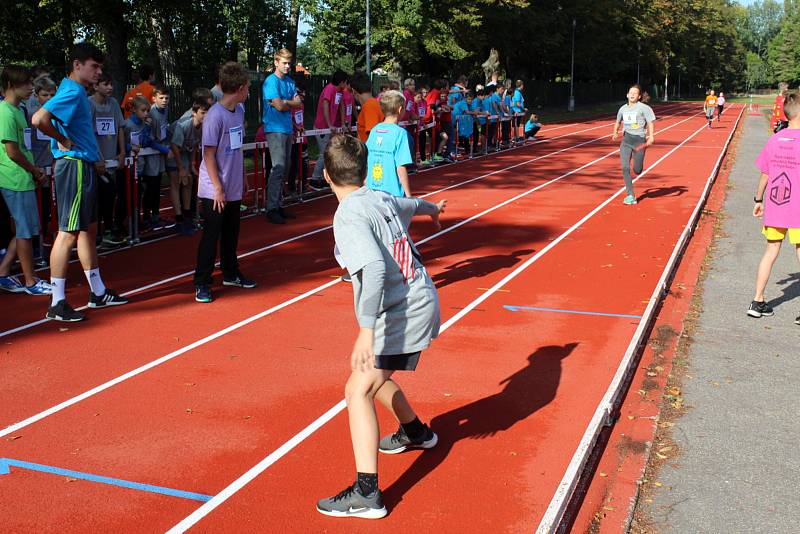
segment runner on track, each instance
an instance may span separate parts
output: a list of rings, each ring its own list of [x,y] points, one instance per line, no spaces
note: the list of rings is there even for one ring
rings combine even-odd
[[[638,175],[643,171],[646,148],[654,143],[654,122],[656,118],[651,107],[641,102],[642,94],[641,88],[637,83],[630,86],[627,96],[628,102],[619,109],[615,123],[612,138],[613,142],[618,139],[618,132],[621,124],[623,129],[623,137],[620,147],[620,153],[623,177],[627,194],[623,202],[628,205],[633,205],[637,203],[633,187],[633,182],[631,174],[631,159],[633,159],[634,172]]]

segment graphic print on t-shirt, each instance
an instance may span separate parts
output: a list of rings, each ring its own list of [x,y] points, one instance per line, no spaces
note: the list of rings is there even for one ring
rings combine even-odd
[[[639,127],[637,116],[637,111],[626,111],[622,113],[623,117],[623,123],[628,126],[632,129],[638,129]]]
[[[791,181],[786,173],[782,173],[771,181],[769,196],[772,202],[777,205],[783,205],[791,201],[792,187]]]

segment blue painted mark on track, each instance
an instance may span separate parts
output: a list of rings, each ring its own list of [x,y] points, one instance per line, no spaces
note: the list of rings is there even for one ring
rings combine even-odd
[[[539,307],[520,306],[504,305],[503,307],[513,312],[522,311],[535,311],[572,314],[612,317],[623,318],[640,319],[643,317],[639,315],[623,314],[619,314],[598,312],[573,310],[558,309]]]
[[[14,467],[29,470],[111,485],[126,488],[205,502],[211,500],[212,496],[141,483],[75,471],[49,466],[6,458],[0,458],[0,475],[10,474],[10,467]]]

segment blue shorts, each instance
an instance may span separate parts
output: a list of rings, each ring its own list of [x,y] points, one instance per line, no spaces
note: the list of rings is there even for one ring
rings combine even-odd
[[[25,239],[29,239],[40,234],[40,226],[36,193],[36,190],[26,191],[15,191],[4,188],[0,190],[15,223],[16,234],[16,238]]]

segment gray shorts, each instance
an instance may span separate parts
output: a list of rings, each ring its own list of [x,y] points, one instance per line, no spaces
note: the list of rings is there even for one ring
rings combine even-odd
[[[393,355],[376,355],[376,362],[375,367],[379,369],[388,370],[415,371],[421,354],[419,351],[414,353],[399,354]]]
[[[93,164],[79,159],[65,157],[57,160],[55,164],[54,180],[57,203],[59,230],[68,232],[87,231],[90,224],[97,222],[97,182],[95,169]]]
[[[16,238],[25,239],[29,239],[40,234],[40,226],[36,193],[36,190],[26,191],[15,191],[4,188],[0,190],[13,220],[15,224],[15,232]]]

